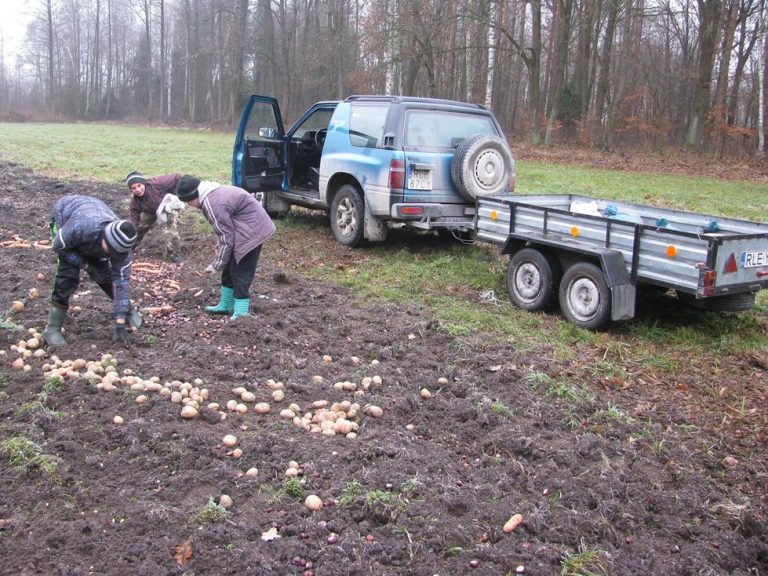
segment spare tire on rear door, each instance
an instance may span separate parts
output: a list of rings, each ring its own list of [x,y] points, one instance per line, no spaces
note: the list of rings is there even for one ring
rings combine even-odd
[[[473,201],[479,196],[494,196],[508,190],[509,184],[514,174],[514,161],[506,143],[501,137],[485,134],[475,134],[461,141],[456,150],[451,165],[451,178],[459,193],[468,200]]]

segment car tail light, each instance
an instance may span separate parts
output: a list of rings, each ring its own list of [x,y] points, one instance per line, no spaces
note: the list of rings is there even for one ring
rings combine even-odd
[[[711,269],[704,268],[700,270],[699,277],[699,293],[705,296],[711,296],[714,294],[714,290],[716,278],[716,271]]]
[[[400,213],[403,215],[422,215],[424,212],[424,208],[419,206],[404,206],[400,208]]]
[[[404,160],[399,160],[393,159],[390,164],[389,179],[389,187],[393,189],[404,189],[405,177],[405,164]]]

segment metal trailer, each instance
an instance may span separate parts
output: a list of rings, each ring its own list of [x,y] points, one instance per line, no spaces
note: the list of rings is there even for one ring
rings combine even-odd
[[[511,300],[520,308],[531,311],[548,310],[557,300],[566,319],[581,327],[593,330],[604,328],[610,321],[630,319],[634,316],[637,288],[646,285],[675,290],[680,300],[700,308],[732,312],[752,309],[756,292],[768,286],[768,224],[581,196],[552,194],[548,195],[517,195],[477,198],[476,239],[501,245],[501,253],[511,255],[505,281]]]

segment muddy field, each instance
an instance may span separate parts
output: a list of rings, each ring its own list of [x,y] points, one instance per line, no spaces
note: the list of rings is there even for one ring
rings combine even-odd
[[[674,378],[658,380],[637,372],[618,383],[554,361],[545,354],[524,353],[483,333],[457,338],[444,331],[427,302],[403,306],[358,300],[348,289],[306,276],[313,266],[352,266],[367,253],[335,245],[325,223],[284,228],[265,246],[254,286],[252,316],[233,322],[207,316],[201,306],[217,301],[217,281],[201,273],[213,255],[214,239],[203,225],[184,227],[185,259],[179,266],[162,260],[159,231],[151,231],[135,261],[133,297],[143,309],[152,308],[129,350],[111,347],[110,302],[84,278],[65,327],[70,349],[57,352],[60,361],[80,359],[114,364],[121,379],[109,392],[83,369],[58,383],[43,374],[52,357],[27,357],[28,370],[11,368],[20,354],[12,348],[31,329],[44,329],[55,262],[45,243],[49,211],[58,196],[77,192],[101,197],[124,215],[127,192],[118,186],[53,181],[8,164],[0,164],[0,241],[22,240],[0,248],[0,309],[6,310],[36,287],[41,296],[3,322],[0,385],[0,574],[99,575],[243,574],[302,575],[611,574],[768,574],[767,351],[719,359],[712,366],[685,362]],[[280,412],[296,403],[299,415],[318,417],[322,400],[343,405],[358,437],[311,433]],[[184,420],[168,393],[196,387],[209,391],[198,417]],[[256,414],[252,400],[243,414],[225,408],[239,386],[272,406],[268,414]],[[598,399],[589,403],[546,391],[549,379],[585,386]],[[713,388],[742,399],[739,410],[724,412]],[[418,238],[407,250],[441,249],[432,239]],[[311,512],[304,504],[307,495],[319,496],[323,509]],[[515,513],[523,522],[510,532],[502,528]],[[644,312],[665,315],[662,300]],[[237,446],[223,446],[225,435],[236,435]],[[280,382],[285,399],[272,398]],[[19,462],[21,444],[32,450]],[[297,476],[285,476],[293,462]]]

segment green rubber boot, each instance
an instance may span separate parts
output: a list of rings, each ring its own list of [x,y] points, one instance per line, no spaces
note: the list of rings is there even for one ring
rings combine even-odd
[[[48,323],[43,333],[43,337],[50,347],[59,347],[66,346],[67,342],[62,333],[62,327],[67,314],[67,310],[54,306],[50,307]]]
[[[247,315],[249,310],[250,299],[246,298],[240,299],[236,298],[234,301],[234,312],[230,319],[233,320],[239,317]]]
[[[221,286],[221,291],[220,302],[215,306],[206,306],[204,311],[214,314],[231,314],[234,309],[234,289],[229,287]]]

